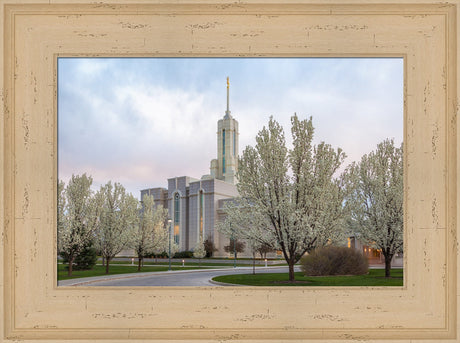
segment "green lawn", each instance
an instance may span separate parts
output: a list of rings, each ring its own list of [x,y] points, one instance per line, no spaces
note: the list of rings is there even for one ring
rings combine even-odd
[[[230,275],[220,276],[213,278],[214,281],[235,284],[254,286],[403,286],[403,269],[391,269],[391,278],[386,279],[384,276],[384,269],[370,269],[369,274],[360,276],[338,276],[316,277],[306,277],[300,272],[295,272],[295,283],[289,283],[288,273],[268,273],[252,275],[253,274]]]

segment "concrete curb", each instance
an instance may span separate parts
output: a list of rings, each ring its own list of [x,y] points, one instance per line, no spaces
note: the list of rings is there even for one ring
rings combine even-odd
[[[228,267],[226,268],[217,268],[201,269],[181,270],[177,270],[161,272],[130,273],[128,274],[118,274],[105,276],[99,276],[84,278],[80,278],[58,281],[58,287],[75,287],[87,285],[98,282],[117,280],[148,277],[155,275],[162,275],[181,274],[203,272],[216,271],[220,271],[233,270],[233,267]],[[238,267],[235,269],[244,270],[252,270],[252,266],[250,267]],[[278,268],[276,267],[261,267],[264,268]]]
[[[116,280],[150,277],[156,275],[166,275],[179,274],[196,273],[214,271],[227,271],[234,270],[234,267],[227,267],[225,268],[192,269],[190,270],[178,270],[159,272],[153,272],[135,273],[123,274],[107,275],[84,278],[80,278],[58,281],[58,287],[76,287],[89,285],[93,283]],[[247,285],[243,285],[227,283],[211,280],[210,278],[209,282],[218,286],[239,287],[248,287]],[[252,265],[247,267],[238,267],[235,269],[243,270],[252,270]],[[258,267],[257,268],[270,269],[274,268],[279,268],[279,266]],[[370,269],[378,269],[383,268],[380,266],[369,266]]]
[[[221,282],[210,279],[209,282],[212,284],[219,285],[217,286],[232,287],[247,287],[247,285],[234,284]]]
[[[184,270],[182,271],[178,270],[174,271],[156,272],[136,273],[122,274],[118,274],[106,276],[100,276],[84,278],[80,278],[67,280],[63,280],[58,282],[58,286],[64,287],[69,286],[79,286],[93,283],[97,282],[117,280],[135,278],[139,278],[148,277],[154,275],[166,275],[187,273],[196,272],[217,271],[226,270],[229,268],[218,268],[220,269],[188,270]]]

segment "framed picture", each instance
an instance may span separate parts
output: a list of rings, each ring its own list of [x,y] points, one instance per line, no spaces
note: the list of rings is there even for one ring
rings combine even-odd
[[[2,102],[4,106],[2,125],[2,219],[2,272],[0,276],[2,306],[1,339],[6,342],[25,340],[29,342],[77,340],[84,342],[99,340],[124,341],[243,341],[288,340],[320,342],[337,340],[434,341],[454,342],[458,337],[458,314],[457,177],[457,128],[459,75],[457,68],[459,7],[454,0],[441,3],[412,1],[386,3],[354,0],[324,3],[316,0],[285,3],[273,1],[262,3],[255,1],[196,4],[186,0],[162,3],[112,1],[100,3],[7,1],[1,4],[3,55]],[[222,288],[152,287],[58,287],[56,282],[57,156],[57,60],[61,57],[396,57],[404,59],[404,287],[228,287]]]
[[[245,164],[233,162],[256,145],[256,137],[272,118],[284,128],[285,147],[292,151],[293,141],[290,131],[293,116],[312,123],[311,148],[316,160],[327,159],[316,153],[324,143],[343,152],[337,165],[329,164],[331,177],[337,185],[346,184],[353,165],[385,143],[398,147],[402,145],[404,109],[404,58],[365,58],[251,57],[109,58],[59,57],[58,62],[58,178],[61,185],[58,200],[61,221],[58,225],[58,284],[94,286],[212,286],[221,274],[248,273],[247,269],[195,270],[199,268],[246,266],[259,266],[257,273],[278,272],[275,279],[267,281],[276,287],[289,280],[288,256],[269,239],[261,243],[260,238],[268,233],[265,227],[260,231],[240,212],[225,233],[228,214],[224,204],[234,200],[243,184],[241,177],[236,183],[235,173]],[[382,231],[386,237],[398,232],[389,254],[385,248],[391,245],[382,239],[372,248],[361,243],[344,219],[348,212],[343,210],[339,215],[325,214],[331,220],[313,228],[313,233],[305,225],[304,238],[297,237],[295,243],[299,259],[305,249],[311,251],[326,244],[347,246],[347,253],[360,253],[372,268],[358,286],[403,286],[402,254],[393,257],[391,278],[384,278],[385,255],[392,255],[403,243],[403,158],[399,155],[395,170],[387,175],[399,175],[395,179],[398,202],[392,202],[399,225],[389,233],[385,225]],[[108,182],[119,185],[136,206],[133,214],[129,207],[117,206],[117,213],[132,214],[132,225],[113,225],[100,209],[107,195]],[[88,220],[87,230],[79,230],[74,224],[74,186],[82,183],[89,193],[81,200],[86,214],[95,213],[97,220]],[[316,218],[309,209],[326,207],[323,185],[323,196],[307,197],[292,205]],[[313,171],[302,174],[309,184],[329,173],[323,170],[322,174]],[[190,259],[200,254],[200,247],[206,242],[211,260]],[[323,279],[297,279],[296,285],[313,286]],[[232,232],[236,227],[241,242],[231,248]],[[343,205],[347,192],[335,199],[338,208],[349,209]],[[174,275],[169,274],[169,262],[158,258],[171,256]],[[357,285],[355,278],[344,277],[345,285]],[[154,207],[146,206],[146,195],[152,196]],[[365,273],[368,269],[358,270],[353,270],[336,274]],[[70,258],[75,259],[75,268],[69,271]],[[158,271],[148,276],[131,273]],[[109,272],[101,264],[109,260]],[[141,206],[147,207],[149,212],[137,211]],[[242,236],[250,232],[252,236],[243,240]],[[283,164],[287,156],[276,159]],[[305,161],[318,167],[322,163]],[[338,277],[330,283],[337,286]],[[104,208],[110,213],[108,201]],[[81,238],[77,247],[75,237]],[[292,166],[287,174],[291,178]],[[155,224],[155,215],[160,222]]]

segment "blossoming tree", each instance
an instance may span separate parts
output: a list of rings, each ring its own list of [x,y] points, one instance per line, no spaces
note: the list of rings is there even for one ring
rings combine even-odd
[[[376,150],[362,157],[359,163],[353,163],[349,168],[350,183],[353,190],[347,199],[347,204],[351,209],[351,217],[350,226],[355,233],[359,235],[359,239],[381,250],[385,260],[385,276],[390,277],[392,259],[395,254],[402,251],[403,245],[403,146],[395,147],[393,140],[387,139],[377,145]]]
[[[80,176],[72,175],[67,186],[61,180],[58,185],[58,219],[57,223],[58,237],[58,251],[67,255],[69,263],[68,275],[72,276],[72,269],[75,259],[90,243],[93,238],[95,228],[96,228],[100,211],[100,207],[93,197],[91,189],[92,178],[84,174]]]
[[[132,232],[131,246],[133,247],[137,254],[138,258],[138,271],[140,271],[144,257],[157,251],[165,251],[168,241],[168,232],[165,227],[165,222],[168,216],[168,211],[161,206],[155,206],[153,195],[149,195],[145,194],[142,199],[142,205],[139,211],[139,216],[137,224]]]
[[[200,259],[199,260],[199,265],[201,268],[201,259],[205,257],[206,256],[206,252],[204,244],[202,237],[200,237],[199,241],[195,247],[193,251],[193,257]]]
[[[226,221],[219,225],[221,232],[228,233],[238,231],[238,237],[267,244],[275,250],[281,250],[285,259],[289,266],[289,280],[294,282],[294,266],[305,252],[328,243],[340,240],[343,235],[342,224],[344,220],[344,208],[343,204],[345,193],[341,177],[335,176],[345,157],[344,152],[339,148],[335,150],[323,141],[317,145],[312,144],[314,130],[311,117],[301,121],[295,114],[291,119],[292,149],[287,149],[283,127],[271,117],[267,126],[258,133],[255,147],[247,146],[238,163],[238,190],[241,197],[226,205]]]
[[[102,186],[95,196],[96,201],[102,204],[101,212],[95,236],[96,238],[96,244],[101,254],[105,261],[107,275],[109,272],[109,265],[111,260],[126,247],[130,245],[135,227],[137,222],[138,214],[138,200],[130,194],[127,194],[124,187],[118,183],[113,184],[109,181],[106,185]]]

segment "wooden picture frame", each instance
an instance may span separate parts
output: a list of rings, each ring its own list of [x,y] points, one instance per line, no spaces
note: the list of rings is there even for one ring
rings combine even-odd
[[[3,53],[0,57],[3,65],[2,90],[3,115],[1,123],[2,205],[0,212],[2,223],[1,266],[0,339],[4,341],[55,342],[73,339],[83,343],[99,340],[121,341],[243,341],[288,340],[318,342],[337,340],[380,340],[400,342],[458,341],[460,316],[458,309],[459,285],[457,232],[458,228],[457,129],[459,73],[458,69],[459,3],[453,0],[443,2],[406,0],[387,2],[349,0],[341,1],[297,0],[287,3],[276,1],[211,2],[171,1],[105,1],[101,3],[27,0],[4,0],[1,4]],[[124,288],[56,287],[57,108],[56,61],[59,56],[252,56],[403,57],[405,62],[404,142],[405,152],[405,240],[404,287],[280,287],[196,288],[178,287],[156,288]]]

